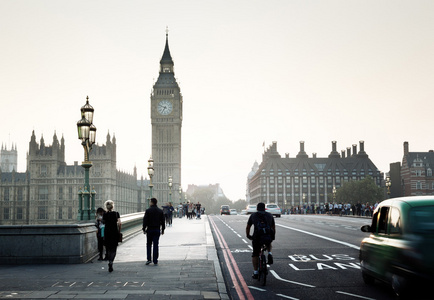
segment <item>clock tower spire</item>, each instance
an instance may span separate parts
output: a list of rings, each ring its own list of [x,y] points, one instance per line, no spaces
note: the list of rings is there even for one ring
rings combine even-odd
[[[166,28],[166,41],[164,51],[160,63],[160,67],[159,76],[153,87],[151,95],[151,113],[152,135],[152,157],[154,161],[153,191],[153,195],[162,203],[170,201],[170,194],[175,195],[181,185],[181,139],[182,117],[182,105],[183,103],[181,91],[174,75],[174,63],[169,49],[168,36],[168,31]],[[170,189],[168,184],[169,176],[172,178],[172,188]],[[177,196],[173,196],[173,201],[178,200]]]

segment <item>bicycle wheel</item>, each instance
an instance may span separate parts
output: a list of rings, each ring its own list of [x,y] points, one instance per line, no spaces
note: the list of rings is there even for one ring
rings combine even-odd
[[[262,285],[265,286],[266,284],[267,270],[267,266],[265,256],[263,253],[260,258],[260,262],[259,271],[260,275],[259,279]]]

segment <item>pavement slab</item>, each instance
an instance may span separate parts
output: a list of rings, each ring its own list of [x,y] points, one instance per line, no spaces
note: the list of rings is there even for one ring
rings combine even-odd
[[[158,265],[145,265],[146,259],[146,236],[141,232],[119,245],[113,267],[114,271],[109,274],[107,262],[95,259],[87,264],[49,265],[45,264],[35,265],[10,265],[0,266],[0,299],[175,299],[227,299],[227,293],[221,273],[207,216],[192,220],[174,218],[172,227],[166,228],[165,234],[160,237],[160,255]]]

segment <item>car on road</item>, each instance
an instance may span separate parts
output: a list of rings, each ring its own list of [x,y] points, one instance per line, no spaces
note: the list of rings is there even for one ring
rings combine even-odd
[[[248,205],[246,208],[246,213],[247,215],[257,212],[257,205]]]
[[[372,284],[376,279],[389,283],[398,296],[405,296],[416,291],[422,286],[431,287],[434,280],[434,196],[414,196],[408,197],[388,199],[380,203],[374,211],[371,225],[361,226],[361,231],[370,233],[369,237],[364,238],[361,243],[359,256],[363,280],[368,284]]]
[[[237,215],[238,214],[236,209],[230,209],[230,215]]]
[[[266,212],[270,213],[271,214],[276,217],[281,217],[281,210],[277,204],[273,203],[270,203],[265,205]]]
[[[229,205],[222,205],[220,210],[220,214],[222,215],[225,214],[230,215],[230,209]]]
[[[247,214],[247,210],[245,209],[241,210],[241,214],[240,212],[241,215],[246,215]]]

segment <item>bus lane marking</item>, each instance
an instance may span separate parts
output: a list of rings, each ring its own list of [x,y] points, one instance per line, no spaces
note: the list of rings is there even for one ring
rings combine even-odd
[[[315,288],[315,286],[311,285],[298,282],[287,280],[280,277],[274,270],[270,270],[270,272],[276,279],[286,282],[294,284],[303,286],[308,287]]]

